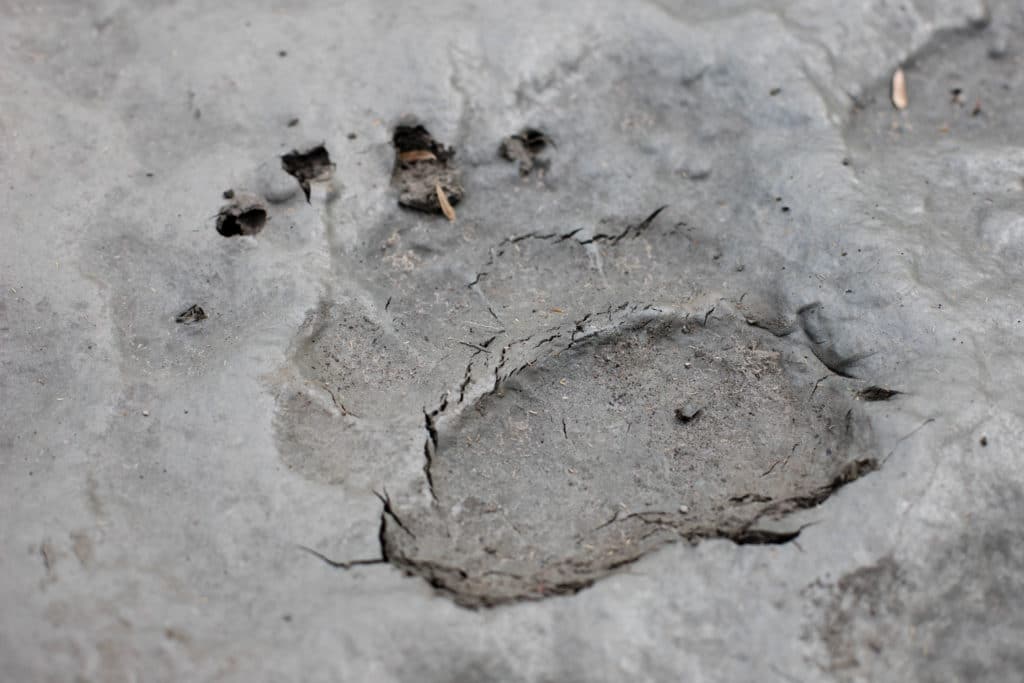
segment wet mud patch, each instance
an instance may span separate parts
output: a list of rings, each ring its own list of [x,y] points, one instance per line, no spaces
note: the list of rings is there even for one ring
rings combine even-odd
[[[453,162],[455,150],[436,141],[423,125],[398,125],[394,132],[395,163],[391,182],[399,191],[399,205],[425,212],[441,214],[452,217],[451,209],[463,199],[464,192],[459,173]]]
[[[819,503],[840,486],[874,469],[874,459],[856,456],[860,420],[844,394],[829,388],[812,391],[820,366],[788,343],[732,317],[713,318],[635,309],[606,327],[576,326],[558,343],[544,339],[523,344],[534,353],[513,364],[507,346],[494,370],[494,387],[427,417],[426,455],[435,504],[427,509],[395,501],[383,527],[384,556],[450,594],[462,605],[478,606],[576,591],[664,544],[682,539],[722,537],[745,543],[781,542],[796,534],[767,531],[758,524]]]
[[[264,203],[256,196],[244,193],[231,192],[230,202],[222,207],[218,214],[216,222],[216,228],[219,234],[226,237],[250,235],[258,234],[264,227],[268,219],[268,214]]]
[[[281,157],[283,169],[298,180],[308,202],[311,194],[311,182],[330,180],[335,168],[324,145],[320,145],[302,152],[295,150]]]

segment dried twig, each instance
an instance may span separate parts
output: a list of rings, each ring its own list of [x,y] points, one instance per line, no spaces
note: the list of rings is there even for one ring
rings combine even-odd
[[[904,71],[899,67],[894,73],[892,79],[892,102],[896,109],[901,110],[906,109],[909,103],[907,93],[906,81]]]
[[[456,218],[456,214],[440,182],[436,182],[435,188],[438,200],[442,211],[448,220],[453,222]]]
[[[422,161],[437,160],[436,154],[428,150],[412,150],[399,153],[399,160],[403,163]]]

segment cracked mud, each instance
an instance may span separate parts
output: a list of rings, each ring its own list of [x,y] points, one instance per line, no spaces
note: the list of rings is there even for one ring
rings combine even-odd
[[[840,486],[875,468],[875,462],[858,452],[860,419],[840,393],[814,387],[818,364],[808,365],[805,350],[733,318],[661,312],[650,307],[629,307],[603,327],[566,329],[562,345],[543,341],[522,345],[536,354],[509,368],[496,367],[494,388],[463,404],[443,406],[427,416],[428,476],[436,502],[424,508],[393,502],[382,532],[384,557],[449,593],[461,604],[474,606],[575,591],[669,541],[715,537],[758,543],[786,541],[799,531],[775,532],[758,525],[795,509],[818,504]]]
[[[243,680],[320,678],[383,681],[748,680],[1015,681],[1024,667],[1024,573],[1020,403],[1024,168],[1024,9],[1010,0],[920,3],[443,3],[411,11],[378,3],[289,3],[287,9],[189,2],[13,3],[4,16],[6,210],[0,336],[4,500],[12,504],[5,536],[0,657],[4,680]],[[908,105],[895,110],[889,87],[897,66],[905,73]],[[392,139],[403,112],[414,112],[425,127]],[[455,608],[537,598],[480,615]]]

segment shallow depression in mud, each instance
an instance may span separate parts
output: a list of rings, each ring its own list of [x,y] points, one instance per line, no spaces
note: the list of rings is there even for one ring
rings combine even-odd
[[[463,604],[479,605],[577,590],[664,543],[681,538],[726,537],[741,542],[768,542],[788,538],[757,530],[757,523],[821,501],[838,486],[872,468],[874,461],[858,460],[853,453],[855,415],[842,395],[826,387],[815,389],[822,368],[803,349],[735,319],[651,315],[629,319],[534,358],[458,414],[439,417],[427,444],[435,503],[429,510],[397,507],[385,520],[384,547],[388,559],[450,592]]]

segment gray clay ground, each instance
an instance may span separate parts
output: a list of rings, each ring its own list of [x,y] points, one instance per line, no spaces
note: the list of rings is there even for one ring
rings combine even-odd
[[[1024,345],[1024,116],[1024,10],[1017,1],[508,3],[66,1],[0,3],[0,548],[0,681],[1014,681],[1024,672]],[[905,69],[910,107],[894,110],[888,84],[898,65]],[[394,145],[400,125],[423,125],[432,138]]]

